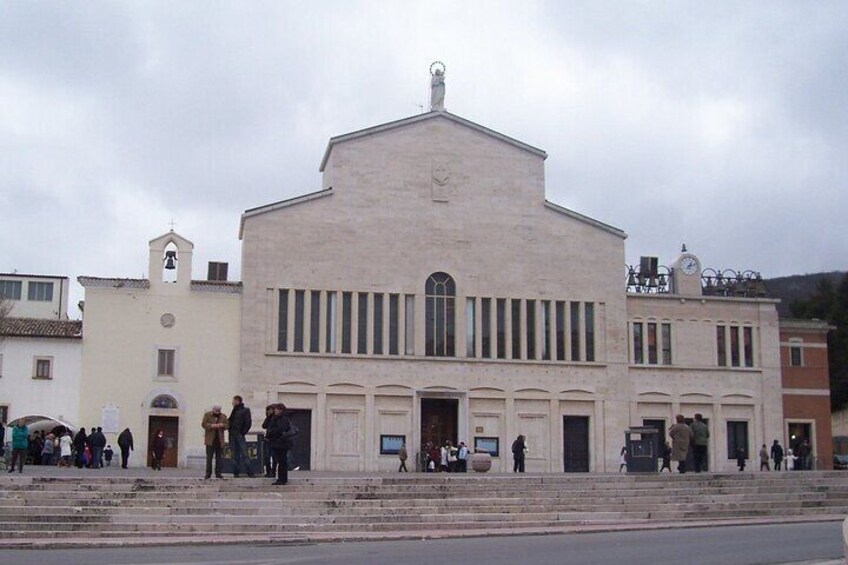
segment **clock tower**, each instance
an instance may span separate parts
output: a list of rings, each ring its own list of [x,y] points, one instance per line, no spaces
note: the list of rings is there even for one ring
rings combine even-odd
[[[681,253],[672,266],[672,293],[685,296],[701,296],[701,278],[702,266],[700,261],[696,255],[688,252],[684,244]]]

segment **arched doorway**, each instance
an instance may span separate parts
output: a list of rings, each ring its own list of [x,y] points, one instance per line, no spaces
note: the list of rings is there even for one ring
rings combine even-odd
[[[164,433],[166,447],[162,467],[177,467],[179,459],[179,406],[177,400],[169,394],[159,394],[152,399],[149,406],[151,413],[148,422],[148,440],[147,467],[152,464],[152,453],[150,449],[154,435],[161,429]]]

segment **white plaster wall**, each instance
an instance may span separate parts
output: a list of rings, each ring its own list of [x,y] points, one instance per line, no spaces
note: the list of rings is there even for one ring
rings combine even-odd
[[[20,275],[0,275],[0,279],[18,281],[22,282],[21,300],[10,300],[12,307],[9,315],[14,317],[48,319],[68,319],[68,303],[69,281],[68,277],[48,277],[44,276],[34,277],[28,277]],[[53,282],[53,292],[52,301],[28,300],[28,285],[32,282]]]
[[[0,353],[2,360],[0,383],[0,404],[9,406],[9,420],[29,414],[44,414],[78,425],[81,372],[81,357],[82,345],[80,339],[6,337],[0,344]],[[53,358],[53,379],[33,379],[34,369],[34,359],[36,357],[48,356]]]
[[[201,423],[203,413],[214,404],[222,404],[228,411],[232,396],[237,393],[241,296],[237,294],[192,291],[171,285],[154,285],[149,289],[87,288],[83,349],[82,403],[80,410],[83,426],[100,425],[102,407],[115,405],[120,411],[119,431],[128,426],[132,430],[136,448],[130,460],[131,465],[146,465],[148,418],[153,413],[168,414],[149,410],[149,401],[158,394],[172,394],[180,403],[178,415],[180,419],[179,462],[184,465],[188,456],[199,456],[204,453]],[[156,377],[158,348],[176,349],[176,379]],[[165,328],[159,323],[163,313],[172,313],[177,320],[173,328]],[[107,434],[107,439],[114,445],[117,434]],[[263,411],[254,416],[261,419]]]

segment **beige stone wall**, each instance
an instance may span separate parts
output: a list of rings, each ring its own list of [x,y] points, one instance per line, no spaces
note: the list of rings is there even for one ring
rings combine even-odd
[[[630,425],[641,425],[643,419],[665,419],[667,430],[673,423],[674,414],[681,413],[689,419],[698,411],[709,421],[711,431],[710,446],[710,469],[733,470],[736,462],[727,455],[727,420],[748,421],[750,451],[764,443],[772,444],[770,438],[782,437],[782,418],[783,408],[780,381],[780,359],[777,314],[774,301],[734,298],[644,294],[628,296],[627,306],[629,322],[650,322],[672,324],[672,365],[630,364]],[[716,325],[751,327],[753,334],[753,367],[744,367],[744,356],[739,367],[719,367],[717,362]],[[633,335],[631,328],[630,345],[632,358]]]
[[[281,399],[290,407],[312,410],[311,458],[313,469],[396,470],[396,457],[379,455],[379,434],[405,434],[412,454],[420,448],[421,398],[440,397],[459,401],[459,438],[471,445],[475,436],[497,437],[501,447],[495,470],[512,470],[510,444],[519,433],[528,437],[527,471],[563,471],[564,415],[588,418],[590,471],[617,470],[625,428],[650,417],[670,421],[675,413],[700,411],[713,422],[711,468],[726,467],[725,421],[729,418],[748,420],[752,446],[780,428],[781,417],[777,317],[773,302],[674,296],[631,297],[624,292],[624,234],[545,203],[544,166],[542,156],[446,118],[435,118],[332,143],[321,186],[329,191],[296,204],[243,216],[243,273],[244,283],[241,385],[254,409]],[[278,289],[410,294],[416,298],[414,355],[387,356],[276,351]],[[523,348],[520,360],[465,358],[464,301],[476,297],[593,302],[596,308],[596,361],[542,361]],[[447,271],[457,283],[457,358],[439,359],[424,356],[424,283],[431,272]],[[672,323],[674,362],[670,367],[632,366],[629,353],[633,320],[657,320]],[[715,326],[720,323],[753,327],[756,363],[753,368],[716,367]]]

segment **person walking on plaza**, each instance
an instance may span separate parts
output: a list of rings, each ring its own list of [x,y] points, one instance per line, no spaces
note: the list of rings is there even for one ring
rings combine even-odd
[[[627,450],[626,446],[621,448],[620,455],[620,460],[619,473],[627,469]]]
[[[21,419],[16,425],[12,427],[12,443],[11,441],[12,454],[8,472],[13,473],[17,462],[19,473],[23,473],[23,468],[27,454],[29,443],[29,434],[28,427]]]
[[[60,459],[59,466],[71,467],[73,439],[70,431],[67,430],[61,437],[59,441]]]
[[[89,437],[89,444],[91,448],[91,468],[102,468],[102,452],[106,445],[106,440],[105,436],[102,432],[102,428],[98,427]]]
[[[797,458],[794,454],[792,449],[787,449],[785,460],[785,470],[789,471],[793,471],[795,468],[795,463]]]
[[[87,440],[87,435],[84,428],[80,428],[73,440],[73,445],[76,456],[75,464],[77,468],[84,468],[84,457]]]
[[[513,472],[524,473],[525,471],[525,448],[526,450],[525,436],[519,434],[512,445],[512,449],[514,464]]]
[[[156,430],[156,432],[151,442],[151,449],[152,457],[151,466],[154,470],[161,471],[161,466],[166,446],[163,429]]]
[[[463,473],[467,473],[468,449],[464,442],[460,442],[457,454],[457,459],[458,471]]]
[[[676,415],[676,422],[669,430],[669,435],[672,440],[672,460],[678,462],[678,472],[682,474],[686,472],[686,461],[689,447],[692,440],[692,431],[690,427],[685,424],[685,419],[683,415],[680,414]]]
[[[695,472],[699,473],[707,470],[707,456],[710,433],[707,425],[703,420],[702,414],[696,413],[693,421],[690,427],[692,431],[693,448]]]
[[[229,435],[233,466],[233,477],[238,478],[242,469],[248,477],[253,478],[254,474],[250,467],[247,450],[246,435],[252,427],[251,413],[249,408],[244,405],[242,397],[236,394],[232,401],[233,408],[229,417]]]
[[[769,453],[766,444],[763,444],[759,453],[760,461],[760,471],[764,470],[768,471],[770,470],[769,461]]]
[[[659,472],[661,473],[664,469],[668,469],[671,474],[672,471],[670,463],[671,461],[671,448],[669,445],[668,441],[664,441],[660,451],[661,456],[662,460],[662,464]]]
[[[113,457],[113,453],[114,453],[111,447],[111,445],[107,445],[105,449],[104,450],[104,455],[105,465],[107,466],[111,466],[112,459]]]
[[[808,440],[804,439],[798,447],[796,453],[797,457],[796,466],[796,470],[812,470],[812,451]]]
[[[210,479],[213,471],[212,464],[214,457],[214,470],[216,478],[223,478],[221,470],[222,455],[224,442],[224,432],[228,427],[228,419],[222,412],[222,407],[219,405],[214,405],[211,410],[205,413],[202,420],[202,427],[204,430],[204,441],[206,449],[206,456],[205,479]]]
[[[268,423],[267,435],[273,454],[274,459],[277,463],[277,480],[272,484],[277,485],[283,485],[287,484],[288,478],[288,467],[286,463],[289,452],[293,445],[293,439],[298,432],[291,423],[285,413],[286,409],[285,404],[279,403],[274,405],[274,415]]]
[[[741,446],[737,450],[737,461],[738,471],[742,473],[745,469],[746,463],[746,456],[745,451]]]
[[[406,467],[406,462],[408,458],[408,454],[407,449],[405,443],[400,446],[398,453],[398,457],[400,462],[398,472],[408,472],[407,465]]]
[[[128,460],[130,453],[134,448],[133,436],[129,428],[126,428],[119,434],[117,442],[121,453],[121,465],[122,469],[127,469]]]
[[[274,415],[274,405],[268,405],[265,409],[265,418],[261,426],[266,432],[266,434],[263,440],[263,445],[265,453],[265,478],[276,478],[276,471],[275,462],[273,459],[270,443],[267,437],[267,430],[269,424]]]
[[[777,439],[775,439],[771,448],[771,457],[774,461],[774,471],[781,471],[781,464],[784,456],[784,452]]]
[[[46,435],[44,443],[41,450],[41,465],[45,466],[52,465],[53,461],[54,447],[54,438],[53,433]]]

